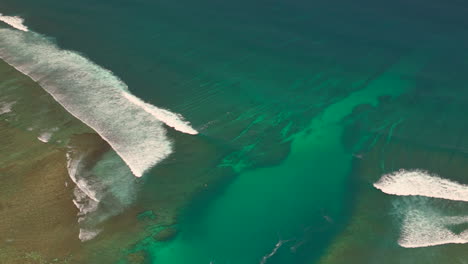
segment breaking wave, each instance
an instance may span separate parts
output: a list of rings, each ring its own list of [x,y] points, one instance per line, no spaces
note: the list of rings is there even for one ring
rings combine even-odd
[[[168,126],[174,128],[174,129],[183,133],[194,135],[198,134],[198,131],[197,131],[191,127],[189,122],[184,119],[182,115],[171,112],[167,110],[156,107],[143,101],[137,97],[131,94],[126,92],[122,92],[122,95],[130,101],[152,115],[159,120],[163,122]]]
[[[406,248],[414,248],[434,246],[446,244],[461,244],[468,243],[468,230],[463,230],[458,233],[451,230],[451,227],[468,223],[468,215],[456,216],[442,210],[447,210],[451,207],[446,206],[440,207],[440,201],[438,206],[432,205],[426,197],[443,199],[453,201],[468,202],[468,186],[466,185],[445,179],[425,171],[417,170],[408,171],[403,169],[396,172],[382,176],[380,180],[373,185],[383,192],[388,194],[407,197],[400,201],[396,211],[396,215],[400,215],[402,220],[402,224],[400,237],[398,241],[399,245]],[[461,210],[455,210],[456,213]]]
[[[468,202],[468,185],[461,184],[456,182],[441,178],[437,176],[424,171],[418,170],[409,171],[405,170],[400,170],[396,172],[382,176],[378,182],[374,183],[374,187],[381,190],[382,192],[393,195],[406,196],[423,196],[458,201],[463,201]]]
[[[189,124],[179,115],[149,104],[130,94],[126,85],[111,72],[95,64],[78,53],[61,49],[45,37],[32,31],[26,32],[4,28],[0,28],[0,58],[41,85],[50,95],[70,113],[97,132],[118,154],[128,166],[136,177],[142,176],[144,172],[168,156],[172,151],[172,145],[166,134],[163,123],[181,132],[189,134],[198,134]]]
[[[5,16],[0,13],[0,21],[1,21],[19,30],[24,31],[29,31],[27,27],[24,24],[24,19],[20,17],[16,16]]]

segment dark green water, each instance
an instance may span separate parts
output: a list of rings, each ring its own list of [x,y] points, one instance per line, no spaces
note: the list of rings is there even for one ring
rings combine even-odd
[[[179,234],[170,242],[155,242],[150,238],[125,250],[143,250],[148,256],[148,262],[160,264],[337,263],[374,263],[383,255],[394,255],[388,263],[427,263],[428,256],[446,251],[413,250],[423,257],[415,257],[398,247],[398,224],[392,222],[390,199],[372,188],[372,184],[383,174],[405,167],[435,170],[443,175],[450,162],[433,167],[429,155],[440,158],[465,152],[464,144],[467,68],[466,61],[467,4],[457,1],[362,1],[350,3],[339,1],[244,1],[228,2],[204,1],[56,1],[0,0],[1,13],[22,15],[32,30],[55,38],[60,47],[81,52],[100,65],[111,70],[126,83],[134,94],[155,105],[168,108],[185,116],[209,143],[216,163],[185,162],[193,155],[208,156],[204,148],[177,153],[176,160],[164,166],[180,166],[179,174],[191,174],[192,168],[206,166],[205,171],[227,169],[236,174],[231,181],[185,207],[178,222]],[[390,224],[379,229],[352,229],[361,218],[381,221],[380,215]],[[153,191],[158,183],[150,180],[141,193],[146,203],[158,195]],[[352,253],[341,252],[355,241],[363,241],[363,246],[353,250],[357,258],[348,258]],[[465,255],[457,247],[455,257],[444,261],[455,263]],[[376,208],[363,209],[367,198],[377,202]],[[175,140],[186,147],[194,142],[175,136]],[[434,153],[433,148],[446,148],[447,154]],[[368,238],[375,233],[381,237],[376,241]],[[396,144],[417,146],[407,150]],[[409,155],[402,161],[402,153]],[[157,167],[151,175],[158,175]]]

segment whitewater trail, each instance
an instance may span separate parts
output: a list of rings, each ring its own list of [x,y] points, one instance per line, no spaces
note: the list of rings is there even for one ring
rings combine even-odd
[[[35,81],[71,114],[96,131],[118,154],[128,166],[136,177],[140,177],[149,169],[164,159],[172,153],[172,144],[166,135],[166,130],[163,123],[180,132],[193,135],[199,133],[180,115],[157,107],[143,101],[130,93],[126,84],[110,71],[103,68],[78,53],[61,49],[49,39],[24,27],[22,19],[4,16],[0,16],[1,19],[19,30],[0,28],[0,58]]]
[[[450,230],[450,226],[458,225],[468,223],[468,216],[445,216],[438,213],[435,209],[424,206],[420,206],[420,208],[411,208],[403,212],[404,218],[402,225],[400,238],[398,242],[399,245],[406,248],[413,248],[426,247],[447,244],[461,244],[468,243],[468,229],[457,234]],[[374,183],[374,187],[388,194],[402,196],[419,196],[443,199],[447,200],[468,202],[468,185],[462,184],[442,178],[436,175],[420,170],[413,170],[409,171],[403,169],[396,172],[388,174],[382,176],[378,182]]]
[[[435,214],[431,214],[422,210],[412,209],[407,212],[404,219],[401,234],[398,243],[401,246],[407,248],[413,248],[426,247],[447,244],[463,244],[468,243],[468,229],[458,234],[451,231],[448,227],[468,223],[468,216],[444,216]]]
[[[458,201],[463,201],[468,202],[468,186],[463,184],[441,178],[436,175],[432,175],[427,172],[419,170],[408,171],[406,170],[400,170],[396,172],[382,176],[378,182],[374,183],[374,187],[388,194],[404,196],[423,196]]]
[[[72,147],[68,147],[66,155],[67,161],[67,167],[70,178],[75,183],[73,203],[79,211],[77,215],[78,224],[80,229],[79,235],[79,239],[83,242],[90,240],[97,236],[103,230],[98,226],[111,217],[120,213],[134,202],[137,190],[136,182],[128,167],[114,151],[108,151],[91,170],[85,160],[85,154]]]
[[[79,239],[84,242],[93,239],[101,232],[100,223],[122,211],[133,203],[136,196],[136,183],[133,176],[141,177],[146,171],[171,154],[173,145],[166,135],[164,124],[183,133],[194,135],[198,133],[181,115],[157,107],[143,101],[130,93],[126,84],[111,72],[97,65],[76,52],[61,49],[47,37],[28,30],[20,17],[4,16],[0,14],[0,20],[16,29],[3,28],[0,24],[0,58],[35,81],[71,114],[87,125],[107,141],[114,151],[108,151],[90,172],[82,163],[85,155],[70,147],[66,154],[68,172],[71,180],[75,183],[73,203],[78,208]],[[37,139],[45,143],[49,142],[57,128],[42,130]],[[0,102],[0,114],[10,113],[15,102]]]

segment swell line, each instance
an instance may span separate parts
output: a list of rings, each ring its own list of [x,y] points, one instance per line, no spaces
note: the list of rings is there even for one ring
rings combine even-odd
[[[98,133],[113,148],[129,167],[134,175],[140,177],[149,169],[172,153],[172,143],[167,137],[163,123],[183,133],[194,135],[198,133],[182,116],[165,109],[159,108],[143,101],[130,93],[126,84],[117,77],[110,71],[101,67],[78,53],[62,49],[46,37],[34,32],[0,28],[0,58],[10,65],[36,82],[70,113]]]

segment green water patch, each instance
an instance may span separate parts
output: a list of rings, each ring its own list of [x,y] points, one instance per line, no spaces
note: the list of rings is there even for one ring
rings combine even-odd
[[[389,169],[406,169],[423,168],[441,175],[445,178],[453,178],[467,169],[466,154],[456,153],[442,149],[426,148],[420,145],[396,138],[387,144],[386,139],[382,138],[369,153],[365,154],[363,159],[356,160],[353,175],[359,185],[359,193],[357,197],[354,212],[344,231],[337,236],[319,263],[324,264],[371,263],[383,263],[387,264],[399,263],[412,264],[435,263],[463,263],[466,255],[466,244],[449,244],[434,246],[414,248],[403,248],[398,243],[402,233],[403,221],[410,210],[415,210],[422,215],[427,222],[421,221],[420,225],[410,226],[409,231],[413,234],[421,234],[430,222],[437,223],[438,220],[448,216],[465,216],[468,208],[466,203],[441,199],[414,196],[410,197],[387,195],[371,186],[381,175],[381,159],[386,160],[385,164],[390,164],[395,167]],[[446,225],[447,229],[456,234],[466,230],[467,225],[463,223],[458,225]],[[424,242],[430,242],[437,237],[437,233],[431,231],[426,233],[426,237],[421,237]],[[380,151],[383,147],[387,148],[384,154]]]
[[[346,209],[350,206],[346,200],[349,195],[347,181],[351,166],[352,153],[347,152],[341,143],[343,128],[342,120],[351,113],[356,106],[363,104],[378,105],[379,97],[384,95],[397,96],[409,88],[410,83],[400,76],[411,67],[405,61],[391,68],[377,78],[364,83],[358,83],[349,85],[363,85],[362,89],[325,108],[322,113],[312,120],[308,128],[293,136],[290,154],[283,162],[275,166],[255,169],[241,173],[227,189],[209,204],[197,205],[180,221],[180,234],[172,241],[166,244],[153,244],[148,250],[154,263],[168,264],[229,263],[303,263],[305,259],[317,257],[331,237],[346,220]]]
[[[467,42],[456,43],[450,39],[434,44],[431,49],[425,51],[425,64],[417,74],[408,73],[413,83],[411,91],[393,100],[387,100],[379,104],[377,108],[370,108],[365,112],[353,114],[353,129],[363,134],[373,134],[375,140],[363,145],[361,158],[356,160],[352,176],[357,184],[358,191],[352,216],[344,231],[335,238],[321,260],[320,264],[361,263],[403,263],[408,264],[445,263],[466,263],[466,244],[451,244],[449,239],[444,240],[437,236],[442,232],[430,226],[439,223],[456,236],[467,229],[466,223],[457,223],[443,222],[448,217],[466,217],[467,203],[424,197],[408,197],[386,194],[372,186],[382,175],[400,170],[423,170],[438,175],[442,178],[466,184],[467,159],[466,150],[468,143],[466,136],[466,130],[468,123],[464,117],[466,110],[466,58],[460,50]],[[411,216],[410,211],[419,213],[421,218],[408,224],[401,221]],[[409,234],[417,238],[408,243],[399,242]],[[403,248],[408,245],[415,248]]]

